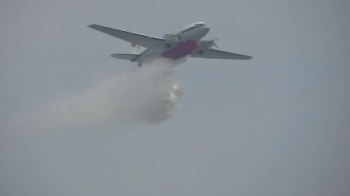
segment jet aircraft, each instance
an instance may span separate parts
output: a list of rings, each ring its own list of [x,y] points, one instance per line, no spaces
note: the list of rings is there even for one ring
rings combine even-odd
[[[253,57],[250,56],[239,54],[214,49],[213,46],[217,47],[213,40],[201,40],[209,31],[211,27],[202,22],[198,22],[185,26],[180,32],[173,34],[165,34],[162,38],[158,37],[149,36],[137,33],[128,32],[123,30],[114,29],[94,24],[87,26],[91,28],[129,42],[134,46],[140,46],[146,48],[140,54],[112,54],[111,57],[125,60],[129,60],[132,62],[137,62],[140,67],[143,63],[156,58],[179,59],[188,55],[195,58],[224,59],[230,59],[249,60]]]

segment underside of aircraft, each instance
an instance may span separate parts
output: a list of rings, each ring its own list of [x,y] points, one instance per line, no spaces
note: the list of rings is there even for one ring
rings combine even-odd
[[[210,30],[209,26],[202,22],[197,22],[184,27],[183,30],[175,34],[165,34],[162,38],[144,35],[106,27],[94,24],[87,26],[99,31],[110,35],[131,43],[134,46],[140,46],[146,49],[138,54],[112,54],[111,57],[125,60],[129,60],[132,62],[138,62],[140,67],[143,62],[156,58],[179,59],[186,56],[190,56],[196,58],[221,59],[249,60],[253,57],[250,56],[239,54],[213,49],[213,46],[218,47],[213,40],[201,40]]]

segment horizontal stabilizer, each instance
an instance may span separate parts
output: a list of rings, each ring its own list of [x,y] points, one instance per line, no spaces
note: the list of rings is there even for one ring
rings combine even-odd
[[[138,57],[140,55],[134,54],[112,54],[109,56],[119,59],[128,60],[132,61]]]

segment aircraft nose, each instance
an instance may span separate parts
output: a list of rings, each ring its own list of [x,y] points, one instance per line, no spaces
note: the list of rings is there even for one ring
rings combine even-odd
[[[210,30],[210,26],[207,25],[202,28],[204,28],[206,33],[208,33]]]
[[[202,31],[205,36],[210,30],[210,26],[206,26],[208,25],[202,27],[203,30]]]

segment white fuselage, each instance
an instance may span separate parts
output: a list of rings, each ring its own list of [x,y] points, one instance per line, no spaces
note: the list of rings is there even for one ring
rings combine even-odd
[[[172,59],[177,59],[190,54],[194,51],[197,45],[197,42],[201,39],[209,32],[210,28],[209,26],[202,22],[197,22],[184,27],[181,31],[168,40],[166,47],[162,45],[153,47],[146,50],[142,52],[138,58],[133,61],[140,62],[150,60],[155,58],[162,57]]]
[[[202,22],[198,22],[196,23],[195,23],[185,26],[182,31],[181,31],[177,34],[180,34],[182,39],[185,41],[191,40],[192,41],[197,41],[201,39],[209,32],[210,28],[209,26]]]

